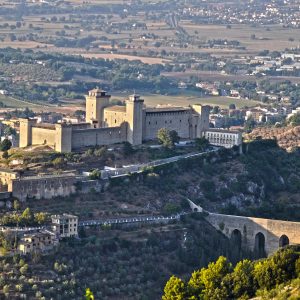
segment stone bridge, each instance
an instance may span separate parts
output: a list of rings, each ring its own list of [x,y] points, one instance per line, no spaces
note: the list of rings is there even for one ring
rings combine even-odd
[[[257,218],[209,213],[209,214],[205,219],[218,230],[219,230],[229,238],[237,247],[251,250],[259,257],[271,254],[281,247],[288,245],[293,245],[300,244],[300,222],[294,222]]]
[[[257,257],[262,257],[271,254],[281,247],[300,244],[300,222],[294,222],[259,218],[239,216],[210,213],[205,212],[209,214],[205,217],[208,222],[232,241],[237,248],[242,249],[247,249],[253,251]],[[199,206],[195,205],[192,201],[188,200],[193,211],[198,212],[203,212],[203,209]]]

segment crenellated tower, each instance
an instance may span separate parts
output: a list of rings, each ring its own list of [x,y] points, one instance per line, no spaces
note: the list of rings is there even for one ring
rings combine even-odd
[[[97,88],[96,89],[90,90],[87,96],[86,97],[86,122],[92,124],[93,128],[99,128],[104,127],[103,113],[103,109],[109,105],[109,101],[111,96],[106,93],[107,92],[101,89]]]

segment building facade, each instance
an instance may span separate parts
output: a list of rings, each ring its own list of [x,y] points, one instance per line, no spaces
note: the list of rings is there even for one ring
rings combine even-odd
[[[62,214],[64,215],[53,215],[51,216],[52,222],[52,229],[55,234],[60,238],[71,237],[78,237],[78,217],[74,215],[66,214]]]
[[[22,237],[18,245],[18,249],[20,253],[24,255],[35,252],[43,252],[51,250],[55,246],[58,244],[58,240],[55,235],[51,232],[47,230],[44,230],[39,232],[26,234]]]
[[[180,137],[186,139],[193,139],[202,136],[205,130],[209,129],[209,115],[210,107],[198,104],[190,107],[174,107],[170,106],[151,108],[144,107],[144,100],[137,95],[131,95],[126,101],[126,106],[110,106],[110,96],[104,91],[100,89],[92,89],[86,97],[86,123],[70,124],[65,123],[57,124],[39,123],[34,119],[20,119],[20,147],[25,147],[33,145],[47,145],[59,152],[70,152],[84,147],[120,143],[127,141],[134,145],[140,145],[145,141],[155,139],[159,129],[164,128],[177,131]]]
[[[206,131],[204,135],[211,145],[220,146],[227,148],[231,148],[234,146],[240,146],[242,143],[242,133],[239,131],[235,131],[219,129],[210,129]]]

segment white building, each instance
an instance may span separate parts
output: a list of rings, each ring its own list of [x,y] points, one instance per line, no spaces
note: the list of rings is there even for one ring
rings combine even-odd
[[[210,129],[205,132],[205,137],[209,142],[211,144],[217,146],[222,146],[226,148],[231,148],[234,146],[238,146],[242,144],[242,133],[239,131],[234,131],[219,129]]]

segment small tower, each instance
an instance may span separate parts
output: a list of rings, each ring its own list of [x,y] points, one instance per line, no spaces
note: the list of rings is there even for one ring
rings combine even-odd
[[[204,132],[209,129],[209,122],[210,106],[206,105],[197,104],[193,104],[192,107],[194,111],[198,116],[198,123],[195,129],[195,137],[198,138],[202,137]]]
[[[97,89],[90,90],[87,96],[86,97],[86,122],[92,124],[94,128],[98,128],[103,127],[104,122],[103,117],[103,109],[107,106],[109,105],[109,101],[111,96],[106,93],[106,91],[96,88]]]
[[[142,144],[143,126],[143,108],[144,100],[139,98],[141,97],[135,94],[130,96],[129,95],[129,99],[126,102],[126,115],[128,126],[127,137],[127,141],[133,145],[138,145]]]
[[[63,123],[59,124],[55,124],[55,151],[60,152],[71,152],[72,150],[72,125],[70,124]]]
[[[22,147],[26,147],[31,145],[32,143],[32,128],[37,122],[37,120],[35,119],[20,119],[20,129],[19,146]]]

